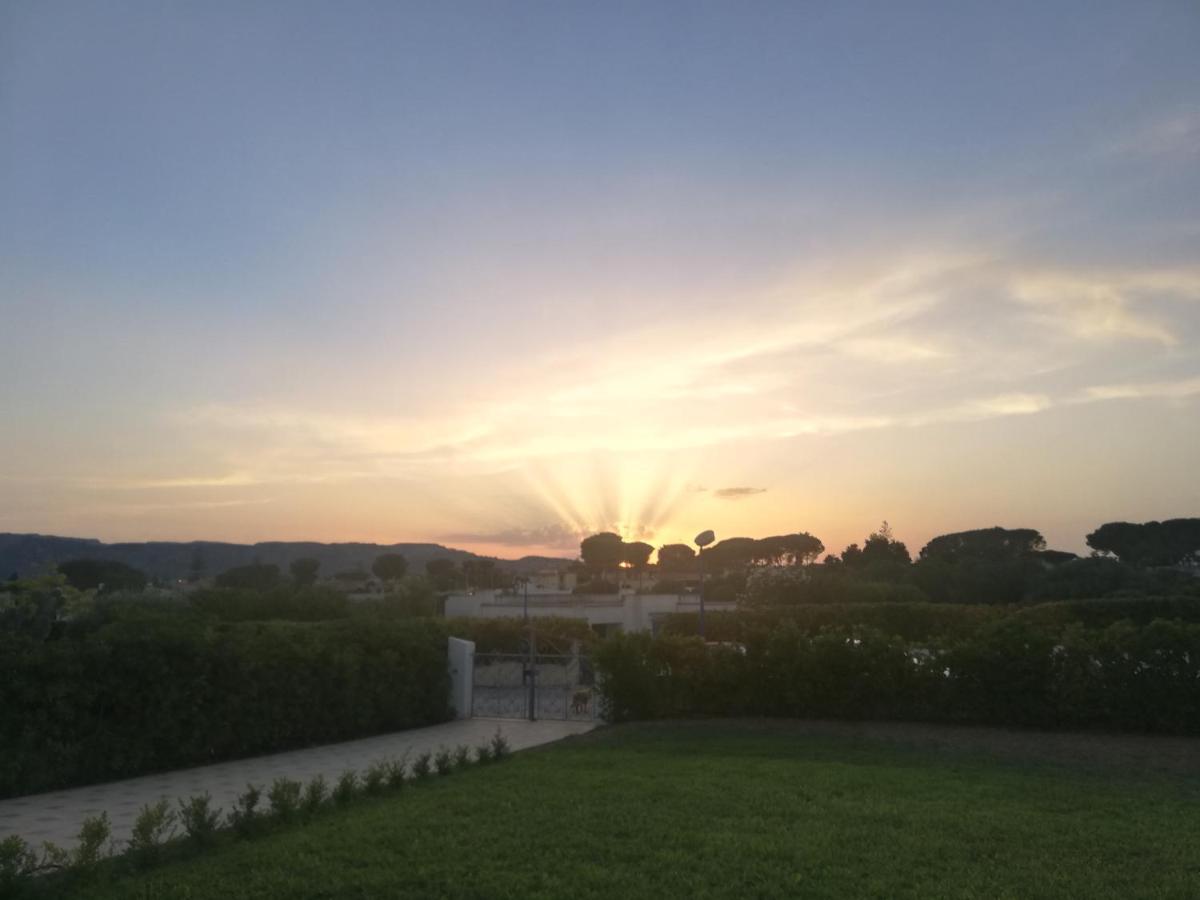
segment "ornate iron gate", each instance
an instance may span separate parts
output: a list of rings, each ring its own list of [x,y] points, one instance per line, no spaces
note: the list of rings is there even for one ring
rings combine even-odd
[[[475,652],[472,679],[472,716],[541,719],[592,720],[597,716],[598,699],[590,661],[586,656],[541,654],[531,657],[525,654]]]

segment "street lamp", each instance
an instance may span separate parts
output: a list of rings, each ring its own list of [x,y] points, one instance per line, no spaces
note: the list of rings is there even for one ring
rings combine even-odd
[[[715,533],[711,530],[706,530],[697,535],[694,539],[694,543],[699,547],[698,558],[700,578],[699,589],[699,635],[704,639],[705,633],[704,600],[704,584],[703,549],[715,540]]]

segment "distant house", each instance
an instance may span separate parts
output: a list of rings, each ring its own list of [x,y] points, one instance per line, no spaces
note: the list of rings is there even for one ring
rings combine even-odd
[[[619,631],[656,633],[663,618],[674,613],[698,613],[700,600],[696,594],[573,594],[568,592],[530,591],[527,597],[520,589],[511,591],[452,592],[446,597],[444,613],[448,617],[505,618],[521,617],[527,607],[530,616],[585,619],[600,635]],[[731,610],[736,608],[735,602],[705,602],[706,611]]]

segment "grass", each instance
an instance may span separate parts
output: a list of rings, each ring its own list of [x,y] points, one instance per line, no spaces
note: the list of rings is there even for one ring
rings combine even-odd
[[[1107,898],[1200,896],[1200,782],[1193,775],[1133,775],[1127,770],[1079,771],[1059,765],[998,760],[959,750],[905,747],[869,740],[814,736],[784,723],[639,724],[612,728],[518,755],[502,765],[480,766],[389,796],[330,811],[310,824],[245,842],[227,842],[211,853],[91,886],[85,896],[97,898],[370,898],[379,897],[540,898],[646,897]]]

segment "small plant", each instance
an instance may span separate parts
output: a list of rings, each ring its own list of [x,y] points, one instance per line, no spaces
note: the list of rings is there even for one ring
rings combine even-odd
[[[191,797],[188,801],[179,800],[179,818],[185,833],[197,846],[208,846],[214,841],[220,818],[220,810],[212,807],[211,796],[207,793]]]
[[[333,790],[333,801],[339,805],[344,805],[352,801],[358,793],[358,776],[354,770],[347,770],[340,775]]]
[[[78,844],[71,860],[76,870],[82,872],[91,871],[106,856],[111,835],[111,824],[106,812],[101,812],[99,816],[85,817],[77,838]]]
[[[174,834],[175,813],[170,809],[169,801],[164,796],[157,803],[144,805],[139,812],[134,824],[131,837],[128,842],[128,850],[139,864],[149,865],[156,861],[161,845]]]
[[[317,774],[308,783],[305,787],[301,800],[302,807],[305,814],[310,817],[320,810],[329,796],[329,788],[323,775]]]
[[[500,761],[511,753],[511,746],[498,727],[491,741],[492,758],[497,761]]]
[[[22,838],[13,834],[0,842],[0,896],[14,896],[20,884],[38,869],[38,859],[36,854]]]
[[[399,758],[394,758],[389,760],[385,763],[386,769],[385,779],[388,788],[392,790],[398,790],[402,789],[406,781],[407,759],[408,752],[405,750],[405,754]]]
[[[283,777],[279,777],[273,782],[267,794],[273,816],[281,822],[287,823],[294,819],[300,806],[302,787],[301,782]]]
[[[476,747],[477,762],[481,764],[486,764],[492,761],[492,747],[490,742],[484,742]]]
[[[368,765],[363,776],[363,788],[365,793],[369,795],[377,795],[383,791],[387,771],[385,762],[377,761]]]
[[[413,776],[417,779],[423,779],[429,776],[432,772],[432,754],[428,751],[423,751],[415,757],[412,767]]]
[[[460,745],[455,748],[453,755],[453,761],[455,769],[461,770],[471,766],[471,750],[469,746],[465,745]]]
[[[257,830],[260,818],[257,808],[262,796],[262,792],[260,788],[248,784],[245,792],[238,797],[228,818],[229,824],[240,837],[249,837]]]
[[[451,773],[454,767],[452,753],[446,748],[440,746],[433,758],[434,767],[438,775],[446,775]]]

